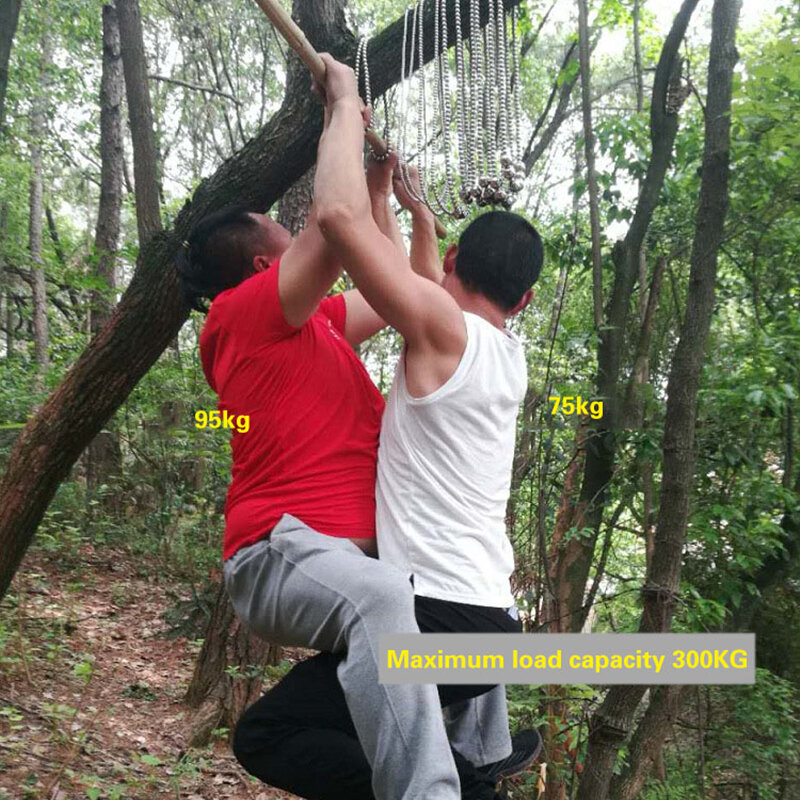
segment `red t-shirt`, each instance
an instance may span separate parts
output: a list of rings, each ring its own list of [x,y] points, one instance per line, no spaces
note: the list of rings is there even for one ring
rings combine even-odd
[[[344,338],[346,305],[341,295],[324,299],[315,313],[300,329],[286,323],[278,295],[279,262],[215,297],[200,337],[200,354],[206,379],[219,396],[218,408],[232,415],[250,415],[249,431],[232,433],[232,480],[227,494],[223,559],[227,559],[240,548],[264,538],[284,513],[292,514],[317,531],[337,537],[375,537],[375,488],[377,449],[384,402],[359,358]]]

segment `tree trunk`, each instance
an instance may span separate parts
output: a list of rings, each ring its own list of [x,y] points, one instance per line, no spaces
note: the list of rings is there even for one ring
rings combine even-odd
[[[258,698],[262,684],[262,667],[279,663],[282,649],[250,635],[236,619],[227,591],[221,582],[203,643],[186,696],[185,701],[195,712],[189,724],[187,739],[189,746],[198,747],[207,744],[214,729],[227,728],[232,733],[237,721],[246,707]]]
[[[117,12],[112,5],[104,5],[102,9],[103,27],[103,52],[100,97],[100,128],[101,184],[94,247],[97,274],[108,289],[92,291],[90,314],[90,328],[93,336],[108,323],[112,313],[111,293],[115,287],[115,265],[119,239],[122,180],[122,133],[121,112],[123,80]],[[92,492],[109,476],[117,475],[121,472],[122,460],[118,437],[115,431],[103,431],[92,442],[87,450],[86,467],[87,488]]]
[[[21,0],[0,0],[0,136],[3,131],[5,108],[5,100],[9,76],[8,68],[12,46],[18,24],[21,6]]]
[[[100,95],[100,143],[101,165],[100,195],[94,245],[97,275],[111,291],[116,287],[115,267],[120,231],[120,218],[122,183],[122,158],[123,152],[121,110],[123,90],[123,77],[120,44],[120,34],[116,9],[111,5],[104,5],[102,9],[103,23],[103,56]],[[91,330],[94,335],[109,321],[113,307],[110,291],[105,290],[92,292]]]
[[[97,334],[54,392],[18,436],[0,484],[0,599],[6,590],[58,485],[68,474],[73,463],[171,341],[189,314],[178,292],[177,279],[172,265],[180,244],[194,224],[209,213],[236,202],[261,211],[268,208],[313,164],[322,122],[322,110],[310,92],[289,93],[282,106],[260,132],[198,187],[178,214],[172,231],[158,233],[140,249],[135,274],[107,326]],[[404,19],[400,18],[372,39],[370,68],[376,96],[382,93],[399,80]],[[343,26],[332,38],[320,34],[312,19],[305,31],[312,45],[352,64],[356,40]],[[452,0],[447,4],[448,41],[454,41],[454,6]],[[423,23],[433,24],[433,4],[427,4]],[[480,3],[482,26],[488,19],[488,0]],[[425,61],[433,59],[433,44],[423,52]],[[503,0],[507,9],[520,0]],[[466,0],[462,0],[462,11],[468,11]]]
[[[10,311],[12,300],[11,277],[7,269],[4,252],[6,244],[6,237],[8,218],[8,202],[4,201],[0,206],[0,329],[4,328],[3,323],[5,323],[6,343],[6,358],[11,358],[13,341],[10,334],[10,326],[11,322]]]
[[[635,78],[636,82],[636,107],[638,112],[643,111],[644,93],[643,74],[641,50],[640,21],[640,0],[634,0],[632,12],[633,22],[634,67]]]
[[[44,137],[47,99],[45,95],[52,58],[52,38],[48,31],[42,35],[38,90],[31,102],[29,129],[31,170],[29,198],[29,247],[33,280],[32,290],[33,310],[34,353],[36,367],[33,393],[37,395],[43,391],[45,374],[49,365],[48,342],[47,301],[43,255],[43,164],[42,145]]]
[[[686,313],[671,368],[663,440],[663,477],[652,564],[643,591],[643,607],[639,632],[667,632],[678,593],[695,460],[694,433],[698,392],[714,303],[717,260],[728,202],[730,115],[733,69],[736,61],[735,34],[741,0],[715,0],[713,9],[702,178],[692,253]],[[641,686],[612,686],[591,722],[585,771],[579,787],[578,800],[605,800],[618,752],[630,729],[632,718],[646,688]]]
[[[590,217],[592,270],[593,278],[593,310],[595,329],[599,331],[603,323],[602,308],[602,260],[600,234],[598,191],[595,162],[595,145],[592,121],[590,51],[588,17],[588,0],[578,0],[579,40],[579,53],[582,99],[582,112]]]
[[[123,66],[133,149],[133,160],[138,234],[140,247],[144,246],[156,232],[162,229],[160,214],[157,158],[146,58],[144,48],[141,18],[138,0],[118,0],[117,7]]]
[[[613,474],[616,447],[615,430],[619,413],[618,383],[624,346],[624,333],[644,238],[657,205],[671,156],[678,125],[678,114],[668,111],[666,103],[668,87],[680,65],[678,50],[698,0],[684,0],[664,42],[654,78],[650,112],[651,157],[631,224],[624,240],[616,244],[613,251],[614,281],[605,313],[605,322],[599,333],[598,353],[597,394],[603,401],[603,417],[589,435],[576,526],[589,530],[587,535],[570,540],[569,566],[566,575],[570,588],[569,606],[571,615],[570,631],[578,632],[582,629],[588,609],[583,609],[583,599],[597,539],[601,527],[607,491]]]
[[[308,214],[313,196],[314,178],[315,169],[311,168],[293,184],[293,185],[282,197],[279,204],[278,222],[283,226],[294,236],[298,235],[305,227]]]

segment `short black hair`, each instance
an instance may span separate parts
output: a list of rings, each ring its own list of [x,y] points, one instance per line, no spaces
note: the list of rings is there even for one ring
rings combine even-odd
[[[259,252],[259,225],[245,206],[229,206],[204,217],[192,229],[187,240],[182,244],[176,262],[181,291],[190,307],[206,313],[209,309],[203,299],[213,299],[221,292],[239,284],[253,273],[253,259]]]
[[[520,301],[526,292],[537,280],[543,263],[543,244],[538,232],[527,220],[517,214],[506,211],[494,210],[481,215],[469,224],[459,239],[455,265],[455,272],[464,286],[487,297],[506,311],[512,310]]]

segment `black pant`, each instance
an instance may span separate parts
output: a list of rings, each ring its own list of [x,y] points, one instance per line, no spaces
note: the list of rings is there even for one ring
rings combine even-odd
[[[237,759],[248,772],[270,785],[312,800],[374,800],[371,785],[371,768],[362,750],[336,674],[339,657],[329,653],[321,653],[296,665],[283,680],[245,711],[234,733],[233,748]],[[522,626],[503,610],[417,597],[415,601],[416,619],[422,632],[480,632],[519,633]],[[454,749],[453,754],[465,800],[482,800],[494,797],[494,782],[484,776]],[[442,706],[478,696],[494,688],[489,685],[440,685],[438,689]]]

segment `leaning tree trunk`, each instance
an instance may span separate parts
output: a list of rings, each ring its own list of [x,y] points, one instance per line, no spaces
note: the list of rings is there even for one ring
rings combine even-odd
[[[228,594],[221,583],[217,593],[214,609],[208,623],[203,643],[186,697],[187,704],[195,710],[187,737],[190,746],[200,747],[206,744],[215,728],[228,728],[231,732],[244,709],[258,698],[262,684],[261,673],[252,669],[262,665],[274,665],[280,662],[282,647],[267,643],[250,634],[236,619]],[[279,221],[294,237],[304,228],[313,195],[314,169],[310,168],[283,196],[279,205]],[[330,0],[331,12],[328,16],[332,24],[342,12],[341,0]]]
[[[103,33],[103,52],[100,97],[100,141],[101,167],[100,196],[94,246],[95,270],[104,285],[103,289],[92,292],[90,314],[90,329],[94,335],[109,322],[112,310],[111,295],[115,287],[115,266],[120,229],[123,151],[121,113],[123,82],[119,28],[116,9],[111,4],[102,7]],[[87,451],[86,466],[87,488],[92,491],[108,476],[121,473],[122,460],[118,434],[108,429],[95,436]]]
[[[590,535],[571,538],[564,551],[565,573],[569,587],[570,632],[580,632],[589,610],[584,604],[584,594],[603,517],[607,492],[614,470],[616,443],[615,432],[619,415],[618,385],[625,340],[625,330],[644,240],[659,198],[671,157],[678,126],[678,108],[668,104],[668,89],[680,74],[679,47],[698,0],[684,0],[663,45],[654,76],[650,112],[651,156],[631,224],[625,238],[613,248],[614,281],[605,311],[604,324],[599,333],[598,351],[597,394],[603,401],[603,417],[590,433],[575,524],[580,529],[588,529]]]
[[[5,107],[5,100],[9,76],[8,66],[13,42],[19,19],[21,4],[21,0],[0,0],[0,135],[3,130]]]
[[[45,94],[52,56],[52,35],[46,31],[42,35],[42,50],[40,58],[39,83],[31,104],[29,127],[31,174],[29,188],[29,248],[31,261],[32,285],[34,352],[36,367],[33,393],[38,394],[43,391],[45,374],[48,367],[48,338],[47,301],[43,252],[43,157],[42,148],[45,130],[46,98]]]
[[[694,435],[698,392],[714,304],[717,258],[727,211],[730,138],[730,116],[733,70],[736,61],[735,34],[741,0],[715,0],[713,9],[702,177],[692,252],[687,307],[669,378],[667,406],[663,439],[663,476],[652,563],[643,590],[643,607],[639,632],[667,632],[677,600],[695,460]],[[642,686],[613,686],[591,721],[585,768],[578,792],[578,800],[604,800],[607,796],[618,752],[630,730],[633,716],[647,687]]]
[[[0,482],[0,599],[4,595],[46,509],[76,459],[173,339],[188,316],[188,308],[180,297],[173,265],[180,244],[194,224],[209,213],[236,202],[257,209],[267,209],[313,164],[322,123],[322,110],[310,92],[288,98],[264,128],[210,178],[203,181],[178,214],[173,231],[158,233],[140,249],[134,277],[106,327],[95,337],[62,382],[22,431],[11,453],[5,474]],[[399,80],[404,21],[401,17],[372,39],[370,68],[375,96],[379,96]],[[354,38],[343,26],[332,39],[321,37],[312,21],[305,31],[312,44],[352,64],[356,46]],[[454,0],[447,3],[448,41],[454,41]],[[422,60],[429,61],[434,57],[432,40],[428,36]],[[433,25],[433,4],[426,4],[423,24]],[[488,0],[481,0],[481,26],[488,20]],[[461,0],[462,19],[468,20],[468,1]],[[506,9],[518,4],[520,0],[503,0]]]

